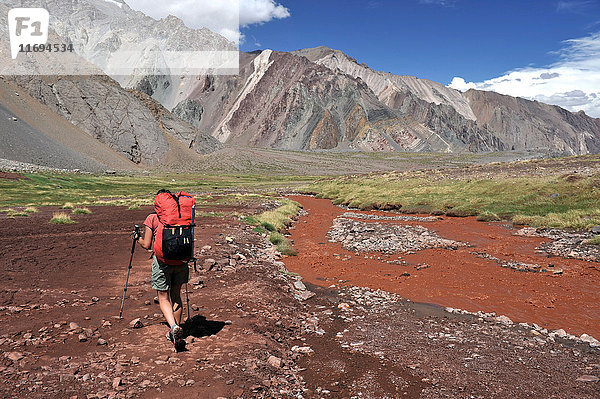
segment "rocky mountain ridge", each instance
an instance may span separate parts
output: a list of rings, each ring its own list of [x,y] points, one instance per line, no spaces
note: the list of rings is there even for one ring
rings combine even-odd
[[[101,70],[74,54],[79,64],[96,74],[88,76],[7,76],[4,81],[15,83],[26,90],[27,94],[39,102],[48,109],[48,119],[63,118],[79,128],[79,132],[86,134],[128,159],[133,164],[118,166],[133,170],[135,164],[156,165],[160,163],[174,146],[168,142],[171,136],[185,146],[175,145],[176,151],[181,152],[188,148],[198,153],[206,153],[214,151],[221,147],[219,142],[171,113],[153,100],[141,98],[134,93],[124,90],[118,82],[103,74]],[[0,36],[8,38],[6,18],[8,7],[3,2],[0,6]],[[45,57],[37,58],[29,54],[27,62],[31,64],[49,62]],[[50,36],[54,42],[69,42],[70,38],[63,38],[52,31]],[[14,159],[8,153],[3,155],[17,161],[31,162],[31,158],[23,159]],[[42,5],[55,8],[59,2],[50,1]],[[43,135],[48,134],[48,129],[42,125],[38,131]],[[8,48],[8,39],[0,45],[4,51]],[[89,164],[94,171],[98,169],[98,164]],[[41,158],[56,158],[49,155]],[[14,2],[14,7],[22,2]],[[46,150],[52,152],[50,145]]]
[[[374,70],[339,51],[323,47],[294,51],[316,63],[361,79],[369,86],[382,102],[394,109],[406,110],[405,100],[408,93],[432,105],[428,107],[411,107],[410,114],[435,131],[444,130],[443,125],[448,121],[478,135],[484,132],[494,138],[496,150],[521,150],[528,149],[543,150],[571,155],[597,152],[600,135],[600,120],[587,116],[583,112],[572,113],[559,107],[485,91],[473,90],[463,93],[431,81],[410,76],[400,76]],[[444,108],[448,106],[468,121],[475,121],[476,125],[471,124],[446,111],[446,118],[438,119],[439,112],[433,112],[432,116],[426,115],[434,109]],[[477,147],[469,149],[479,151]]]

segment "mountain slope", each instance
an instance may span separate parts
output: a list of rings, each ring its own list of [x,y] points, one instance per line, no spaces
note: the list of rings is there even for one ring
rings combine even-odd
[[[219,142],[165,110],[155,115],[151,102],[146,102],[125,90],[114,80],[102,74],[101,70],[74,55],[77,63],[90,71],[97,71],[97,75],[89,76],[18,76],[5,78],[26,89],[29,94],[58,115],[69,121],[87,135],[108,146],[136,164],[154,165],[160,163],[169,149],[169,143],[166,136],[170,135],[201,153],[211,152],[221,147]],[[7,37],[6,23],[7,7],[3,2],[0,6],[0,36]],[[28,56],[30,64],[39,65],[50,62],[46,57],[40,57]],[[53,43],[68,42],[69,38],[63,39],[52,30],[50,36]],[[49,7],[60,7],[64,2],[48,2]],[[7,51],[8,39],[0,44],[2,51]],[[86,5],[81,0],[73,3]]]
[[[69,122],[35,99],[28,95],[26,91],[13,82],[0,77],[0,119],[4,122],[0,123],[0,158],[56,168],[79,169],[87,171],[100,172],[108,169],[125,170],[137,170],[138,166]]]
[[[571,155],[598,152],[600,144],[600,120],[589,117],[582,113],[573,114],[559,107],[523,99],[500,95],[496,93],[471,90],[465,94],[437,83],[409,76],[399,76],[374,70],[339,51],[323,47],[295,51],[316,63],[361,79],[371,88],[381,101],[390,107],[409,114],[436,132],[449,128],[457,132],[464,131],[483,138],[488,145],[470,147],[470,151],[479,151],[491,146],[494,150],[531,150],[548,151]],[[407,93],[424,101],[423,106],[412,106],[407,109],[405,101]],[[440,117],[439,108],[447,108],[442,112],[444,116]],[[460,117],[454,115],[448,107],[452,108]],[[475,120],[476,124],[468,123]]]

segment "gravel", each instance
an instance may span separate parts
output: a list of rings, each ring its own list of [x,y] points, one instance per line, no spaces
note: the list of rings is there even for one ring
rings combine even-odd
[[[461,246],[467,246],[469,244],[441,238],[433,232],[421,226],[399,225],[391,225],[371,222],[367,223],[340,217],[334,219],[333,225],[329,232],[330,242],[340,242],[346,250],[362,252],[404,253],[431,248],[437,248],[456,249]]]

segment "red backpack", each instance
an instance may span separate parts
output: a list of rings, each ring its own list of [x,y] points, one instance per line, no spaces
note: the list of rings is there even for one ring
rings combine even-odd
[[[190,194],[183,192],[179,192],[175,194],[168,192],[161,192],[155,198],[155,210],[158,217],[159,224],[154,245],[154,251],[155,255],[161,262],[172,265],[176,265],[189,261],[194,257],[193,250],[194,238],[193,234],[194,222],[195,200]]]

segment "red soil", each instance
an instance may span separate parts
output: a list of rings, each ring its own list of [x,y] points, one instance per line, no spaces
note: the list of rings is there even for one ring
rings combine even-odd
[[[380,289],[399,294],[413,301],[430,303],[473,311],[495,312],[507,316],[516,322],[536,323],[550,329],[562,329],[577,335],[584,333],[600,338],[600,304],[598,300],[600,269],[597,263],[555,257],[550,259],[544,254],[535,250],[545,239],[515,236],[512,227],[496,223],[483,223],[471,218],[444,218],[435,222],[400,222],[404,224],[419,224],[437,233],[440,237],[471,243],[471,247],[454,250],[432,249],[405,256],[401,254],[407,265],[389,264],[385,261],[399,258],[378,253],[358,254],[343,249],[340,243],[328,242],[327,233],[334,219],[346,212],[329,201],[303,196],[289,197],[302,204],[308,215],[301,217],[290,233],[299,256],[286,258],[285,262],[288,269],[300,274],[309,282],[324,286],[344,284]],[[544,267],[551,263],[563,270],[563,274],[520,272],[500,267],[496,262],[476,257],[474,251],[483,252],[501,259],[537,264]],[[429,268],[418,271],[413,267],[418,264],[428,264]],[[375,214],[390,214],[381,212],[361,212]],[[374,259],[365,259],[365,254]],[[350,256],[350,260],[341,260]]]
[[[0,172],[0,179],[13,180],[27,179],[24,175],[16,173],[4,172]]]

